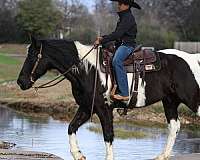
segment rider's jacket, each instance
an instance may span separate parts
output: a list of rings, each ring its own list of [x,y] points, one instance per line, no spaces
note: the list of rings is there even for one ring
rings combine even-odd
[[[101,43],[104,44],[111,41],[122,41],[120,42],[124,44],[122,45],[135,46],[135,42],[137,31],[137,25],[135,21],[135,19],[130,9],[120,12],[118,12],[119,18],[115,31],[108,35],[101,36],[103,37],[103,41],[102,39]]]

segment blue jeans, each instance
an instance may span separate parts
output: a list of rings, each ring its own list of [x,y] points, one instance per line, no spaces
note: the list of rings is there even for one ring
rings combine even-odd
[[[123,64],[124,60],[133,52],[134,48],[129,46],[121,45],[117,50],[114,56],[112,63],[114,69],[117,82],[119,91],[120,92],[119,95],[124,96],[129,96],[128,85],[127,74]]]

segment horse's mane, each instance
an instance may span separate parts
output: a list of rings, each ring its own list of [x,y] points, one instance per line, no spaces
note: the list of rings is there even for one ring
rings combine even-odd
[[[42,39],[41,42],[43,42],[46,46],[47,47],[56,49],[60,52],[65,53],[72,53],[76,55],[78,55],[77,49],[74,43],[75,42],[71,40],[61,39]]]
[[[95,66],[96,60],[96,49],[95,49],[93,50],[92,50],[90,54],[83,60],[83,64],[87,73],[91,70],[92,66]],[[77,41],[76,40],[75,45],[77,49],[78,53],[80,59],[84,57],[93,46],[91,45],[85,45]]]

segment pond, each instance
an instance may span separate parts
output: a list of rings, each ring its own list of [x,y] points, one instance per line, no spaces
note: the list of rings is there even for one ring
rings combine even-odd
[[[45,152],[52,153],[66,160],[71,160],[72,158],[70,154],[67,133],[68,123],[54,120],[50,117],[39,118],[25,115],[26,114],[19,113],[2,106],[0,109],[0,140],[12,142],[17,144],[16,147],[17,149],[34,151],[40,151]],[[146,138],[140,139],[128,139],[124,140],[120,139],[115,139],[114,144],[115,160],[125,160],[129,159],[140,160],[145,160],[153,158],[161,152],[165,144],[167,136],[167,130],[163,129],[138,127],[123,126],[127,129],[132,130],[142,130],[152,135],[152,136]],[[86,128],[94,124],[89,123],[80,128],[77,135],[82,152],[86,155],[88,160],[92,160],[96,159],[103,160],[105,155],[105,151],[103,139],[102,135],[91,132]],[[200,134],[192,132],[186,131],[181,131],[177,139],[176,144],[174,147],[173,154],[192,153],[200,153],[200,139],[197,138],[200,137]]]

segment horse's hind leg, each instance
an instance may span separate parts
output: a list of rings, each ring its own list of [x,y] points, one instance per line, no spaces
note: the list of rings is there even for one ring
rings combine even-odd
[[[163,103],[164,108],[167,121],[169,125],[169,133],[167,143],[164,150],[162,154],[155,159],[158,160],[162,160],[169,159],[171,151],[172,151],[176,138],[177,135],[180,129],[180,122],[178,118],[178,113],[177,109],[180,103],[179,102],[179,101],[174,98],[167,97],[162,101]]]
[[[68,129],[69,140],[70,146],[70,150],[72,155],[74,159],[75,160],[84,160],[86,159],[82,153],[81,152],[79,148],[78,143],[76,137],[76,132],[81,125],[85,123],[85,122],[89,120],[90,116],[90,114],[86,112],[80,107],[77,112],[75,116],[71,122]]]
[[[105,105],[103,106],[96,107],[96,113],[100,120],[103,132],[105,144],[106,146],[106,160],[112,160],[114,159],[113,154],[113,148],[112,144],[114,135],[113,128],[113,120],[112,109],[108,107],[110,106]]]

